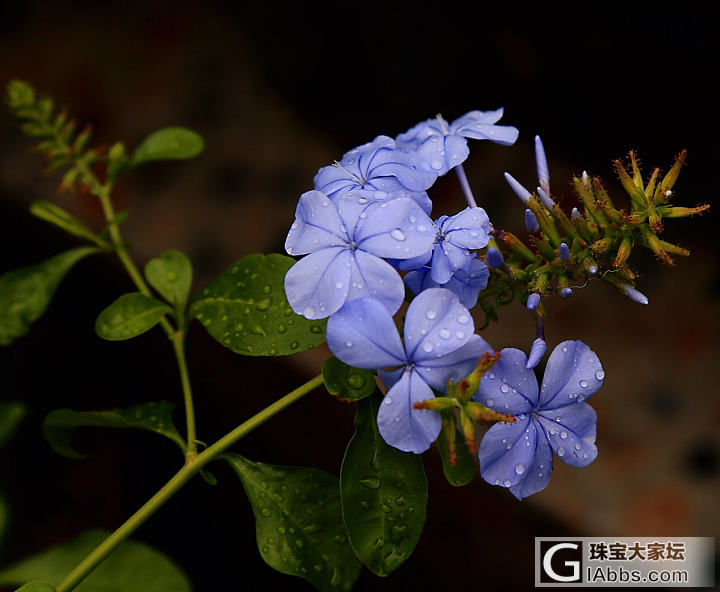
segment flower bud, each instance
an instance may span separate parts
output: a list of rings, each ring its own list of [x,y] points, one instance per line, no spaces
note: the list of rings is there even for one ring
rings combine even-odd
[[[487,265],[492,268],[500,268],[503,264],[504,259],[502,253],[498,249],[494,247],[490,247],[487,251],[486,256]]]
[[[526,306],[528,310],[533,311],[537,308],[540,303],[540,295],[536,293],[533,293],[528,296]]]
[[[560,245],[558,250],[560,259],[564,261],[568,261],[570,258],[570,254],[571,256],[570,250],[568,246],[564,241]]]
[[[567,287],[562,289],[560,294],[562,298],[566,298],[565,299],[569,298],[573,295],[573,291],[571,288]]]
[[[529,232],[535,233],[540,229],[537,219],[533,213],[530,209],[525,209],[525,225]]]
[[[534,340],[531,348],[526,365],[526,369],[530,369],[535,368],[544,356],[547,348],[546,341],[539,337]]]
[[[628,284],[624,284],[621,286],[627,296],[632,300],[636,302],[647,306],[649,302],[647,297],[639,291],[633,287]]]
[[[504,175],[506,180],[510,186],[523,203],[527,202],[531,195],[532,194],[513,177],[509,173],[505,172]]]

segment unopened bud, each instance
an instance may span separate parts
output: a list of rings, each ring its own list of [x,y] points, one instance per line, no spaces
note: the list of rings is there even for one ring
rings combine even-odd
[[[450,397],[434,397],[436,398],[427,399],[413,404],[413,408],[417,410],[442,411],[453,408],[457,406],[457,401]]]
[[[523,203],[527,202],[531,195],[531,193],[513,177],[509,173],[505,172],[504,175],[507,182],[515,193],[520,198]]]
[[[526,365],[526,369],[531,369],[535,368],[544,356],[547,348],[546,341],[539,337],[534,340],[531,348]]]
[[[529,232],[535,233],[540,229],[537,219],[534,214],[530,209],[525,209],[525,225]]]
[[[536,293],[531,293],[528,297],[526,306],[528,310],[533,311],[537,308],[540,303],[540,295]]]
[[[549,182],[550,181],[549,174],[549,169],[545,152],[544,147],[539,135],[535,135],[535,149],[537,173],[540,186],[546,193],[550,193]],[[548,208],[551,209],[552,205]]]
[[[618,249],[617,254],[614,261],[614,267],[619,267],[625,263],[629,256],[631,252],[632,248],[632,240],[628,237],[622,238],[622,240]]]
[[[560,259],[564,261],[568,261],[570,258],[570,254],[571,256],[570,250],[568,246],[565,242],[562,242],[559,247],[559,255]]]
[[[565,299],[569,298],[573,295],[573,291],[571,288],[567,287],[562,289],[560,294],[562,298],[566,298]]]
[[[571,217],[574,219],[579,219],[580,217],[580,213],[577,207],[573,207],[571,211]]]
[[[649,302],[647,297],[639,291],[633,287],[628,284],[625,284],[621,286],[627,296],[632,300],[636,302],[647,306]]]
[[[487,251],[486,256],[487,265],[492,268],[498,268],[502,266],[504,259],[502,253],[498,249],[494,247],[490,247]]]
[[[536,189],[539,197],[545,206],[548,210],[552,211],[555,204],[554,202],[547,192],[541,187],[537,187]]]

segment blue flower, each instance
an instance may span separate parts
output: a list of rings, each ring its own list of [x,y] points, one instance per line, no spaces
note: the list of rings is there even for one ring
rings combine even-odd
[[[429,288],[440,287],[446,288],[456,294],[463,305],[470,310],[477,303],[479,292],[487,286],[489,275],[489,270],[483,261],[473,258],[467,270],[460,269],[454,272],[448,282],[442,285],[432,281],[431,268],[427,265],[418,270],[407,273],[404,278],[405,283],[412,292],[416,295]]]
[[[418,269],[431,260],[431,275],[434,282],[441,285],[449,282],[455,272],[469,269],[474,256],[468,249],[479,249],[484,247],[489,243],[490,224],[489,219],[484,209],[476,207],[466,209],[453,216],[442,216],[435,222],[436,236],[433,248],[423,255],[416,258],[408,259],[398,264],[399,269],[410,270]]]
[[[522,351],[515,349],[503,349],[499,360],[483,378],[474,398],[488,407],[516,416],[516,423],[499,423],[492,426],[484,436],[479,451],[482,477],[489,483],[507,487],[519,500],[540,491],[547,486],[553,465],[552,450],[567,464],[580,467],[590,464],[597,457],[596,438],[596,412],[584,401],[602,387],[604,372],[596,354],[582,341],[565,341],[556,347],[548,361],[540,390],[533,370],[526,369],[527,358]]]
[[[360,189],[374,191],[377,199],[384,199],[390,197],[410,197],[416,200],[427,214],[431,212],[432,204],[425,191],[433,184],[437,176],[435,173],[419,170],[419,160],[417,155],[397,150],[393,139],[386,136],[378,136],[374,141],[358,147],[346,153],[340,162],[320,169],[314,179],[314,188],[324,193],[333,200],[349,191]]]
[[[301,196],[296,211],[296,219],[289,232],[285,243],[286,251],[292,255],[310,254],[294,265],[285,276],[285,288],[288,300],[293,310],[309,319],[325,318],[337,311],[347,302],[359,298],[368,297],[376,299],[393,315],[404,300],[404,285],[398,273],[383,258],[403,259],[417,256],[427,251],[432,245],[435,235],[431,220],[411,198],[402,198],[372,202],[360,193],[351,192],[340,197],[334,202],[320,191],[309,191]]]
[[[441,430],[441,415],[434,411],[415,409],[414,404],[434,397],[433,390],[447,392],[448,380],[457,380],[470,373],[484,352],[492,353],[492,349],[482,338],[474,334],[474,325],[471,315],[452,292],[442,288],[433,288],[424,291],[412,301],[407,311],[404,327],[404,347],[390,314],[377,301],[365,298],[349,302],[329,319],[327,329],[328,346],[335,356],[347,364],[358,368],[375,369],[389,389],[380,407],[377,418],[380,433],[387,443],[401,450],[417,453],[427,450]],[[391,370],[382,370],[389,367],[396,367]]]
[[[396,137],[397,147],[403,150],[415,152],[421,158],[422,168],[442,176],[451,169],[465,161],[469,154],[466,138],[487,139],[505,145],[513,145],[518,138],[518,131],[515,127],[493,125],[503,116],[503,108],[492,111],[485,112],[472,111],[455,120],[450,124],[441,116],[422,122]]]

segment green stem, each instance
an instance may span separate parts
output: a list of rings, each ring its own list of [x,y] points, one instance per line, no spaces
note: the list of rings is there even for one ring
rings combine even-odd
[[[186,458],[189,463],[197,453],[194,408],[191,387],[188,374],[184,345],[184,331],[178,331],[173,335],[172,342],[174,351],[179,369],[185,405],[187,445],[186,448]]]
[[[188,462],[143,506],[94,550],[56,586],[56,592],[69,592],[79,585],[109,554],[151,516],[195,474],[229,447],[269,419],[307,394],[324,382],[322,376],[318,375],[261,411],[233,430]]]

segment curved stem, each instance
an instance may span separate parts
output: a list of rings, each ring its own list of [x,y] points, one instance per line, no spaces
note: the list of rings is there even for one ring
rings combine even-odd
[[[180,374],[185,406],[187,447],[186,445],[186,458],[189,462],[197,453],[194,408],[191,387],[188,373],[184,347],[184,331],[178,331],[173,336],[172,343]]]
[[[150,517],[188,481],[207,464],[240,439],[261,425],[266,421],[310,392],[323,383],[322,375],[318,375],[261,411],[233,430],[202,452],[191,459],[144,505],[94,550],[57,585],[56,592],[69,592],[75,588],[119,545]]]
[[[454,168],[469,207],[473,208],[478,207],[474,197],[468,181],[462,164],[457,164]]]

